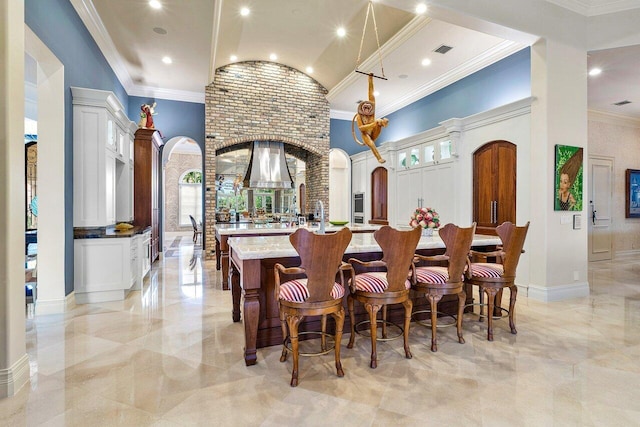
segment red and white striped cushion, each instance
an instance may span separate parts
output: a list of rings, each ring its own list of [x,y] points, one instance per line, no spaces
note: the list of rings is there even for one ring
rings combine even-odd
[[[385,272],[372,272],[370,273],[364,273],[356,275],[355,280],[355,286],[357,290],[365,292],[376,293],[383,293],[388,288],[388,284],[387,277]],[[405,283],[405,288],[410,289],[411,284],[408,279]]]
[[[438,284],[443,284],[447,282],[449,278],[448,267],[433,266],[428,267],[416,267],[416,276],[417,282],[423,283]]]
[[[280,284],[279,299],[281,299],[292,302],[304,302],[309,296],[307,284],[308,279],[304,278],[296,279]],[[334,283],[330,296],[335,299],[339,299],[343,297],[345,293],[344,287],[338,283]]]
[[[488,263],[472,263],[471,268],[472,276],[478,277],[495,278],[499,278],[503,276],[504,272],[503,266],[502,264]]]

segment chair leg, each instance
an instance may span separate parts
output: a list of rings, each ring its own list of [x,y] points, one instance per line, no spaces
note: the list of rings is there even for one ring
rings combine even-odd
[[[483,321],[484,305],[484,289],[481,287],[478,288],[479,298],[479,303],[480,311],[478,321],[481,322]]]
[[[282,332],[283,346],[281,355],[280,360],[280,362],[285,362],[287,358],[288,352],[285,343],[286,345],[286,341],[288,334],[286,321],[284,312],[280,312],[280,319]]]
[[[386,322],[387,316],[387,305],[383,305],[382,310],[382,338],[385,339],[387,338],[387,326]]]
[[[457,333],[459,341],[461,344],[465,343],[462,333],[462,325],[463,315],[466,298],[466,293],[463,288],[458,294],[458,299],[459,303],[458,306],[457,327]]]
[[[377,314],[381,307],[380,305],[377,305],[366,303],[365,306],[366,309],[369,314],[370,322],[370,326],[371,344],[372,348],[371,357],[370,367],[374,369],[377,367],[377,351],[376,346],[377,336],[377,326],[376,322]]]
[[[411,319],[413,304],[412,300],[409,298],[402,303],[405,308],[404,334],[404,343],[405,357],[411,360],[412,356],[409,345],[409,331]]]
[[[502,316],[502,312],[501,308],[502,304],[503,289],[499,289],[496,294],[496,299],[494,305],[494,313],[493,315],[497,317],[501,317]]]
[[[431,328],[432,332],[431,345],[431,352],[437,352],[437,307],[438,303],[442,297],[442,295],[434,294],[427,294],[427,297],[430,303],[431,317]]]
[[[515,312],[515,306],[517,295],[518,289],[517,291],[517,286],[513,285],[510,288],[510,294],[509,317],[509,324],[512,334],[517,334],[517,330],[516,330],[514,318]]]
[[[299,324],[303,318],[303,316],[293,315],[287,315],[287,322],[289,327],[291,342],[293,357],[293,364],[292,377],[290,385],[295,388],[298,384],[299,351],[298,334],[298,328]]]
[[[338,312],[333,314],[335,321],[336,326],[335,335],[335,363],[338,377],[343,377],[344,373],[341,362],[340,358],[340,354],[341,340],[343,332],[343,328],[345,317],[345,313],[343,307]]]
[[[487,295],[488,301],[487,322],[488,328],[487,337],[488,341],[493,341],[493,316],[495,300],[498,289],[492,288],[484,288]]]
[[[327,347],[326,342],[326,338],[325,334],[326,332],[327,316],[328,315],[324,314],[321,317],[321,332],[322,330],[321,339],[321,351],[325,352]]]
[[[355,337],[355,323],[354,302],[354,298],[353,298],[350,293],[347,298],[349,315],[350,315],[351,330],[350,337],[347,347],[347,348],[352,349],[354,345]]]

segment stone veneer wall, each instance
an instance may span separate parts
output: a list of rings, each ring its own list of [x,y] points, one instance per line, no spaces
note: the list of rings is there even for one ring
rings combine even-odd
[[[215,247],[214,224],[216,207],[215,203],[216,153],[219,149],[256,140],[284,141],[286,151],[306,162],[307,211],[312,211],[315,200],[323,200],[326,218],[329,214],[329,147],[330,107],[326,98],[327,90],[316,81],[302,72],[281,64],[259,61],[248,61],[227,65],[216,70],[214,81],[206,87],[205,116],[205,227],[204,232],[206,241],[205,256],[208,260],[214,256]]]
[[[182,226],[179,223],[179,178],[186,172],[190,170],[196,170],[200,171],[202,166],[200,154],[171,153],[168,161],[165,166],[165,196],[164,200],[165,206],[164,212],[165,222],[165,231],[173,232],[176,231],[189,231],[193,230],[192,225]]]

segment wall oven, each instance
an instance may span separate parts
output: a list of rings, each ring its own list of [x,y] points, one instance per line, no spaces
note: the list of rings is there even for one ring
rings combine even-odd
[[[358,192],[353,194],[353,221],[352,219],[353,224],[365,224],[365,212],[364,197],[364,193]]]

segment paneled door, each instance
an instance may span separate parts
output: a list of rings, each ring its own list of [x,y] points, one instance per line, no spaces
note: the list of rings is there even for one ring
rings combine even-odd
[[[372,172],[371,179],[371,210],[372,214],[370,224],[388,225],[387,209],[388,201],[388,178],[387,169],[383,167],[378,167]]]
[[[588,237],[589,261],[595,261],[608,260],[612,259],[612,205],[613,183],[613,159],[605,157],[589,157],[589,206]]]
[[[516,222],[516,166],[517,154],[515,145],[507,141],[492,141],[479,148],[473,155],[473,182],[474,194],[473,205],[474,209],[473,216],[474,220],[477,224],[477,233],[496,235],[495,228],[504,221]]]

